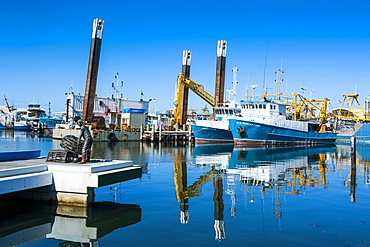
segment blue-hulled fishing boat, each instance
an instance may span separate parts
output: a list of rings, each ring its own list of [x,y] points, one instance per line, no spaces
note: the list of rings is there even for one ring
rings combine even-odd
[[[250,102],[252,101],[245,101],[240,103],[242,108],[242,117],[229,118],[229,126],[233,136],[234,144],[237,145],[293,145],[316,144],[329,144],[335,142],[337,134],[327,130],[323,120],[315,122],[291,120],[287,119],[286,110],[286,105],[272,102],[260,101]]]

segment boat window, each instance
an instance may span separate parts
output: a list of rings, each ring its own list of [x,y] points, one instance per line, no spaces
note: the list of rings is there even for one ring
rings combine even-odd
[[[263,105],[263,109],[266,109],[266,105],[264,103]]]

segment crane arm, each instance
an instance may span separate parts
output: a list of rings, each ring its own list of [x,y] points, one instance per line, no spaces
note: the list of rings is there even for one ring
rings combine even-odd
[[[180,73],[178,77],[178,85],[182,84],[183,85],[191,90],[200,97],[204,100],[209,104],[214,107],[214,97],[203,89],[203,87],[199,84],[188,78],[185,78],[183,73]]]

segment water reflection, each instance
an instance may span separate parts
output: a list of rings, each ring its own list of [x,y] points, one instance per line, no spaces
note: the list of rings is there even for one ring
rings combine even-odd
[[[49,130],[45,130],[45,132],[41,133],[36,132],[29,130],[23,130],[5,129],[0,129],[0,138],[42,138],[51,138],[52,136],[52,132]]]
[[[183,245],[213,246],[212,240],[222,241],[224,246],[238,246],[247,241],[254,246],[299,246],[303,237],[308,242],[317,239],[304,246],[318,246],[317,242],[334,240],[337,247],[343,239],[336,240],[335,235],[345,236],[348,231],[356,232],[356,237],[366,236],[368,217],[366,213],[368,199],[370,154],[370,145],[364,146],[358,144],[356,153],[352,154],[350,146],[328,146],[272,148],[235,148],[231,145],[177,146],[154,143],[110,143],[93,143],[93,158],[120,159],[128,159],[144,167],[147,180],[136,180],[103,188],[98,188],[97,196],[100,201],[111,200],[115,202],[136,203],[147,209],[143,224],[136,224],[134,228],[123,229],[131,236],[117,237],[122,234],[116,232],[100,240],[119,246],[127,240],[129,246],[150,246],[155,242],[158,246],[175,245],[175,241],[182,241]],[[37,241],[32,239],[16,242],[23,235],[32,235],[36,239],[48,238],[61,240],[60,246],[71,246],[76,243],[95,245],[103,234],[125,225],[110,226],[118,211],[102,208],[98,211],[102,214],[95,222],[102,220],[100,224],[93,224],[88,218],[57,209],[44,210],[41,205],[40,210],[28,210],[23,213],[21,208],[16,212],[4,208],[0,221],[1,244],[8,243],[9,236],[17,236],[12,239],[13,245]],[[126,220],[127,224],[141,221],[141,209],[126,217],[136,216],[134,220]],[[95,237],[74,234],[79,232],[89,232],[94,227],[100,227]],[[81,226],[80,230],[69,231],[70,225],[57,227],[65,221]],[[21,231],[37,227],[40,231],[29,234]],[[346,244],[353,246],[358,243],[347,237]],[[292,232],[300,238],[292,240]],[[195,238],[195,229],[200,229]]]
[[[3,129],[1,130],[0,131],[0,137],[3,138],[32,138],[33,136],[31,131],[23,130],[4,129]]]
[[[100,238],[119,228],[125,227],[137,223],[141,221],[141,210],[140,206],[132,204],[120,204],[109,202],[98,202],[87,208],[81,207],[62,206],[28,203],[26,207],[24,205],[12,203],[4,203],[0,204],[0,246],[18,246],[37,241],[46,238],[64,241],[57,246],[99,246],[98,242]]]
[[[329,165],[339,166],[347,164],[349,155],[351,158],[350,175],[346,185],[350,187],[350,198],[352,202],[356,202],[356,161],[356,153],[350,153],[348,147],[338,148],[334,145],[309,147],[245,148],[235,148],[231,145],[203,145],[194,147],[192,164],[199,166],[209,166],[210,170],[202,175],[193,183],[198,185],[194,191],[194,186],[186,186],[186,162],[175,162],[175,181],[178,201],[187,205],[186,215],[189,216],[189,202],[185,199],[195,196],[200,196],[198,188],[208,182],[213,180],[214,194],[213,198],[214,204],[214,220],[215,240],[225,239],[224,208],[223,190],[225,190],[231,201],[230,215],[233,217],[237,216],[236,209],[237,200],[235,190],[236,186],[242,185],[246,194],[250,196],[250,203],[254,202],[254,193],[257,191],[262,194],[262,198],[267,197],[268,193],[274,193],[272,204],[274,209],[273,217],[280,220],[283,216],[282,206],[279,200],[282,194],[299,195],[305,192],[308,187],[326,189],[328,185],[327,174],[330,170]],[[228,188],[224,189],[224,179]],[[178,195],[188,195],[182,197]]]
[[[245,185],[252,186],[260,186],[263,188],[270,188],[276,186],[280,187],[284,186],[287,188],[292,186],[292,190],[284,191],[294,194],[300,193],[297,183],[304,186],[308,186],[325,188],[326,182],[325,170],[326,166],[327,155],[336,151],[336,146],[314,147],[316,148],[300,147],[268,148],[257,148],[231,149],[226,145],[221,152],[219,146],[207,145],[209,146],[196,146],[194,149],[195,164],[212,164],[214,168],[225,173],[230,181],[239,182]],[[319,170],[319,174],[314,173]]]

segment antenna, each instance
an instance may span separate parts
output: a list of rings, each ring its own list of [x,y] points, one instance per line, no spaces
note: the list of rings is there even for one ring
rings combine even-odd
[[[275,81],[277,85],[276,86],[276,94],[278,98],[279,100],[280,98],[279,94],[280,95],[281,94],[280,87],[282,81],[283,83],[283,79],[281,79],[281,75],[285,72],[283,71],[280,69],[279,68],[278,72],[275,72],[276,75],[277,73],[278,79],[276,80]]]
[[[255,88],[259,85],[251,85],[252,89],[253,89],[252,94],[252,100],[256,99],[255,98]]]
[[[116,84],[115,86],[113,82],[112,85],[113,89],[116,94],[116,97],[118,100],[119,96],[119,90],[120,92],[119,88],[122,87],[123,87],[124,83],[122,80],[120,84],[119,83],[119,74],[118,71],[116,75],[115,76],[116,80]],[[123,94],[121,94],[121,98],[123,98]]]
[[[232,101],[236,102],[237,100],[237,92],[236,87],[238,83],[237,77],[238,67],[236,66],[234,66],[232,70],[233,74],[232,89],[233,90],[227,90],[227,91],[229,94],[229,101],[231,101],[230,96],[232,95],[234,96]]]
[[[266,82],[266,74],[267,60],[269,49],[269,42],[268,45],[265,58],[264,71],[263,85],[263,89],[261,90],[263,90],[263,94],[265,94]]]

